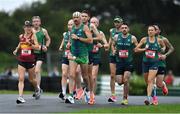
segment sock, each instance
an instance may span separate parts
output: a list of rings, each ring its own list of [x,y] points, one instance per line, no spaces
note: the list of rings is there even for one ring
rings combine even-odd
[[[150,101],[151,101],[151,96],[147,96],[147,100]]]
[[[153,93],[152,97],[155,96],[157,96],[157,86],[155,84],[153,88]]]
[[[62,85],[62,91],[63,95],[66,95],[66,85]]]

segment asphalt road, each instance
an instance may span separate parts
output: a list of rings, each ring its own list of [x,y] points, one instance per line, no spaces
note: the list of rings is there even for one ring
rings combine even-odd
[[[86,104],[83,100],[77,101],[76,100],[75,104],[65,104],[62,100],[58,98],[58,95],[43,95],[42,94],[41,99],[37,100],[33,99],[31,95],[24,95],[24,97],[26,101],[26,103],[22,104],[16,104],[16,98],[19,96],[15,94],[3,94],[1,95],[0,96],[0,113],[47,113],[52,112],[50,113],[57,112],[74,112],[78,111],[82,109],[93,109],[99,107],[122,107],[122,105],[120,105],[120,102],[122,98],[122,96],[119,96],[118,101],[115,103],[109,103],[107,102],[108,96],[96,96],[96,104],[94,105],[90,105]],[[180,97],[161,96],[160,98],[159,96],[159,103],[162,104],[180,103]],[[129,105],[144,105],[143,100],[144,102],[145,96],[130,96],[129,99]]]

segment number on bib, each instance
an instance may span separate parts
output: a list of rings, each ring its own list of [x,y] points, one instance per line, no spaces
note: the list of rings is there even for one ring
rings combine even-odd
[[[128,54],[128,50],[119,50],[119,57],[122,58],[128,58],[129,52]]]
[[[23,56],[27,56],[31,55],[31,49],[22,49],[21,52],[22,57]]]
[[[151,50],[146,50],[145,54],[147,58],[155,58],[155,51]]]

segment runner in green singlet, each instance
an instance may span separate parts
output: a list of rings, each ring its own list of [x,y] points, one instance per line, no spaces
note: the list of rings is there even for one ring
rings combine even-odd
[[[41,81],[41,67],[43,63],[44,62],[46,57],[46,53],[50,44],[51,40],[47,30],[46,29],[41,27],[41,20],[39,16],[34,16],[32,17],[33,31],[35,32],[39,45],[40,43],[41,48],[38,52],[38,50],[33,52],[35,53],[36,64],[35,69],[36,77],[38,84],[40,87]]]
[[[115,89],[115,84],[116,68],[116,58],[112,53],[111,45],[114,37],[115,35],[121,32],[121,28],[120,28],[123,23],[123,19],[121,17],[117,16],[114,18],[114,24],[115,28],[110,29],[110,33],[109,44],[110,49],[109,52],[109,58],[110,74],[111,78],[110,79],[111,95],[108,99],[108,102],[116,102],[117,96],[116,98]]]
[[[66,98],[65,103],[74,103],[74,98],[72,97],[73,93],[74,85],[76,74],[76,70],[79,64],[81,68],[81,71],[84,82],[85,87],[87,90],[88,91],[90,87],[88,73],[88,61],[89,63],[88,56],[88,51],[87,44],[92,43],[92,35],[88,27],[88,26],[83,24],[81,18],[81,13],[79,12],[75,12],[74,11],[73,16],[74,25],[71,32],[70,43],[71,41],[71,46],[70,50],[72,55],[68,57],[70,60],[69,64],[70,66],[70,74],[69,81],[70,79],[69,88],[69,93],[70,93],[68,97]],[[83,89],[82,92],[84,92]]]
[[[128,105],[128,101],[129,87],[129,81],[131,74],[133,71],[133,53],[135,46],[137,46],[138,43],[136,38],[135,36],[130,34],[129,32],[129,28],[127,24],[123,23],[121,26],[121,29],[122,33],[120,33],[114,36],[112,48],[112,54],[116,56],[116,82],[120,85],[124,84],[123,89],[123,99],[121,103],[123,105]]]
[[[147,85],[147,99],[143,102],[147,105],[149,105],[151,101],[151,96],[153,87],[153,83],[156,76],[158,70],[158,66],[159,58],[158,53],[162,51],[163,53],[165,50],[165,45],[163,41],[159,38],[155,36],[156,34],[156,28],[152,25],[148,27],[148,37],[146,37],[142,38],[140,42],[136,48],[135,47],[135,52],[144,52],[143,57],[143,69],[145,81]],[[144,47],[142,48],[140,47],[144,45]]]

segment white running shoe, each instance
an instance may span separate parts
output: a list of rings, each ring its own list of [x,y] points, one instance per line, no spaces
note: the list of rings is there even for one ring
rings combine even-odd
[[[26,102],[23,97],[19,96],[16,101],[17,104],[21,104]]]
[[[65,103],[74,104],[75,102],[74,103],[74,98],[73,97],[69,95],[65,100]]]

